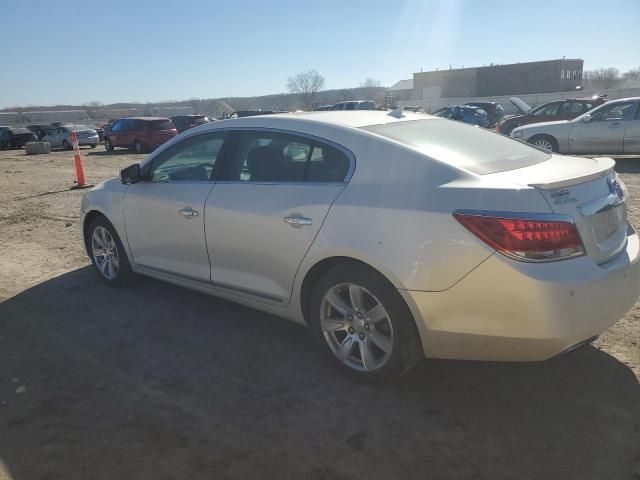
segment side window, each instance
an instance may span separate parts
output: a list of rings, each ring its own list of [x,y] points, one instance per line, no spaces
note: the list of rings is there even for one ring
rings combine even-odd
[[[220,132],[215,132],[190,137],[175,144],[154,159],[148,176],[151,181],[158,182],[193,181],[208,181],[212,178],[218,156],[224,144],[225,134]]]
[[[582,102],[580,103],[574,103],[573,106],[572,113],[578,114],[585,113],[593,108],[593,104],[586,102]]]
[[[569,102],[563,102],[560,107],[560,113],[561,115],[570,114],[572,113],[572,106],[576,104]]]
[[[348,102],[350,103],[346,103],[346,110],[355,110],[357,105],[357,103],[353,102]]]
[[[605,121],[624,120],[633,106],[633,102],[622,102],[618,103],[614,103],[608,104],[592,114],[592,119],[596,121]]]
[[[546,106],[541,107],[540,109],[534,112],[533,111],[533,116],[554,116],[558,114],[560,103],[553,103]]]
[[[258,182],[340,182],[344,181],[350,165],[348,157],[338,149],[300,136],[271,132],[243,132],[239,137],[239,141],[230,167],[230,171],[227,175],[223,175],[223,179],[235,181]]]
[[[635,120],[640,120],[640,103],[638,103],[636,109]]]

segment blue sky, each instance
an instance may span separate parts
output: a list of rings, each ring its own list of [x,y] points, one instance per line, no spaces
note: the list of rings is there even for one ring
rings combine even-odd
[[[0,73],[0,107],[33,105],[80,104],[87,102],[148,101],[254,95],[284,92],[287,77],[312,68],[324,75],[327,88],[355,87],[369,76],[388,86],[418,70],[541,60],[566,57],[585,59],[585,69],[613,66],[623,70],[640,66],[640,0],[609,0],[603,4],[586,0],[524,1],[482,0],[364,1],[330,0],[305,1],[109,0],[103,2],[30,0],[3,0],[0,40],[3,52],[11,52],[9,62],[4,54]]]

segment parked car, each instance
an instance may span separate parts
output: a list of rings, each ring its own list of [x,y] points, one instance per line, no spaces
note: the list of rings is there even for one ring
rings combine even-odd
[[[12,127],[11,126],[5,125],[0,125],[0,130],[8,129]]]
[[[104,128],[97,125],[91,125],[90,128],[94,130],[95,130],[98,135],[99,142],[102,142],[104,137]]]
[[[8,127],[0,130],[0,148],[5,149],[15,149],[24,147],[27,142],[36,141],[37,139],[36,134],[25,128],[18,128]]]
[[[640,97],[636,97],[610,101],[570,121],[561,121],[533,124],[516,128],[511,133],[512,137],[554,152],[567,153],[595,153],[618,154],[633,154],[640,153]]]
[[[336,112],[274,115],[215,122],[189,131],[167,143],[143,160],[122,170],[120,178],[107,180],[85,195],[81,208],[85,247],[99,277],[110,286],[124,286],[136,272],[231,300],[308,325],[329,358],[349,376],[374,381],[403,374],[422,357],[492,360],[542,360],[585,344],[622,317],[635,303],[640,289],[640,240],[627,218],[625,187],[614,171],[612,159],[563,158],[483,129],[422,114],[370,111],[358,113]]]
[[[99,138],[97,132],[87,126],[60,126],[49,132],[43,137],[43,141],[48,142],[52,148],[61,148],[67,150],[73,148],[73,143],[71,137],[72,132],[76,133],[79,146],[90,146],[91,148],[95,148],[99,142]]]
[[[178,132],[181,133],[191,128],[207,123],[212,122],[207,116],[203,115],[179,115],[171,117],[171,120],[175,126]]]
[[[332,109],[333,105],[321,105],[313,108],[313,111],[327,111]]]
[[[177,135],[179,135],[174,125],[170,119],[159,117],[134,117],[119,119],[109,127],[105,129],[104,136],[105,149],[108,151],[113,151],[115,147],[133,148],[136,153],[142,153],[146,151],[151,151]]]
[[[357,101],[347,101],[339,102],[335,104],[331,107],[331,110],[375,110],[376,106],[375,102],[368,100],[361,100]]]
[[[432,114],[432,115],[444,118],[479,126],[483,128],[489,127],[491,123],[487,112],[483,109],[478,107],[465,105],[453,105],[455,106],[443,107]]]
[[[36,135],[38,140],[42,140],[46,134],[56,129],[50,124],[35,124],[25,127]]]
[[[500,123],[498,127],[498,132],[509,136],[513,130],[519,126],[535,123],[562,120],[569,120],[575,118],[604,103],[607,98],[598,96],[594,98],[580,98],[563,100],[550,102],[533,109],[530,108],[521,115],[517,115],[507,118]],[[512,98],[511,101],[521,112],[527,105],[518,98]]]
[[[489,120],[489,127],[494,127],[500,123],[505,116],[505,112],[503,107],[499,103],[493,102],[469,102],[464,105],[470,106],[474,106],[478,107],[482,109],[488,114]]]

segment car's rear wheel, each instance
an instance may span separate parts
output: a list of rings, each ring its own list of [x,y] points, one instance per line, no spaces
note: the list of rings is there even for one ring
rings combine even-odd
[[[142,143],[139,140],[135,140],[133,145],[134,147],[134,151],[139,154],[141,154],[145,151],[144,150]]]
[[[529,139],[528,143],[545,150],[555,152],[557,153],[559,150],[558,143],[556,139],[548,135],[536,135]]]
[[[68,141],[66,139],[62,141],[62,145],[63,149],[68,150],[71,148],[71,147]]]
[[[114,147],[109,138],[105,138],[104,142],[105,150],[108,152],[110,152],[114,150]]]
[[[366,266],[355,264],[344,264],[332,268],[318,281],[312,293],[309,308],[309,323],[318,342],[334,364],[350,377],[358,381],[373,382],[394,378],[406,372],[422,358],[422,349],[418,333],[411,314],[403,299],[393,285],[379,274]]]
[[[121,286],[126,284],[133,278],[133,273],[123,246],[114,228],[105,217],[99,216],[90,225],[87,240],[87,245],[92,262],[100,278],[106,283],[111,286]]]
[[[90,147],[92,149],[96,148],[97,146],[97,144],[91,144]]]

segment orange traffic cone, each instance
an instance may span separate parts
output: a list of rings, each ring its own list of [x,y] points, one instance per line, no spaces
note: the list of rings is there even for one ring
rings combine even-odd
[[[76,175],[76,184],[70,187],[72,189],[81,189],[90,188],[94,186],[91,184],[87,184],[85,179],[82,161],[81,157],[76,133],[71,131],[71,138],[73,146]]]

